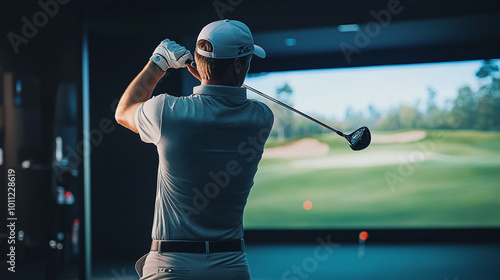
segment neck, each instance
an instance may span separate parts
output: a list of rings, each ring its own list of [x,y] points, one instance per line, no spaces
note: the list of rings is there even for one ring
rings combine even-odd
[[[242,85],[237,85],[234,81],[220,80],[210,80],[202,79],[201,84],[204,85],[216,85],[225,86],[238,87]]]

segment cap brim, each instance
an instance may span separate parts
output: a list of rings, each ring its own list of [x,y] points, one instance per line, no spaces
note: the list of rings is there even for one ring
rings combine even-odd
[[[266,53],[264,49],[261,47],[257,45],[254,45],[254,52],[253,54],[260,58],[264,58],[266,57]]]

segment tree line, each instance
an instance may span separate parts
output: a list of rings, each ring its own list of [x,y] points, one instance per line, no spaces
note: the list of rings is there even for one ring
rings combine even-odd
[[[375,107],[371,106],[364,112],[357,112],[351,109],[347,110],[345,120],[341,122],[324,119],[318,116],[318,119],[334,127],[348,132],[364,125],[368,126],[371,130],[389,131],[394,130],[423,129],[464,129],[494,131],[500,131],[500,69],[489,60],[485,60],[476,75],[480,83],[479,89],[475,91],[468,86],[460,88],[456,97],[448,101],[446,106],[440,108],[435,101],[437,93],[432,89],[428,87],[428,100],[423,109],[417,104],[412,106],[402,104],[383,113],[379,112]],[[330,131],[304,118],[286,110],[273,103],[268,103],[275,114],[275,123],[271,136],[281,139],[295,137],[301,137],[328,132]],[[290,87],[286,84],[278,90],[278,96],[288,101],[293,93]]]

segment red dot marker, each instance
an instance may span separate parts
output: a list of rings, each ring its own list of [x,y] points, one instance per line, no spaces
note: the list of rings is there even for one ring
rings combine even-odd
[[[361,233],[360,231],[359,238],[360,240],[365,241],[366,241],[369,236],[368,232],[366,231],[362,231]]]

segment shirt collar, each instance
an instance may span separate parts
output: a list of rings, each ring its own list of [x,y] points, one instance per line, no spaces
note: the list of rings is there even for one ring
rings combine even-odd
[[[219,85],[201,85],[193,88],[193,93],[199,95],[204,95],[224,97],[234,98],[245,99],[247,98],[246,91],[246,89],[241,87],[223,86]]]

